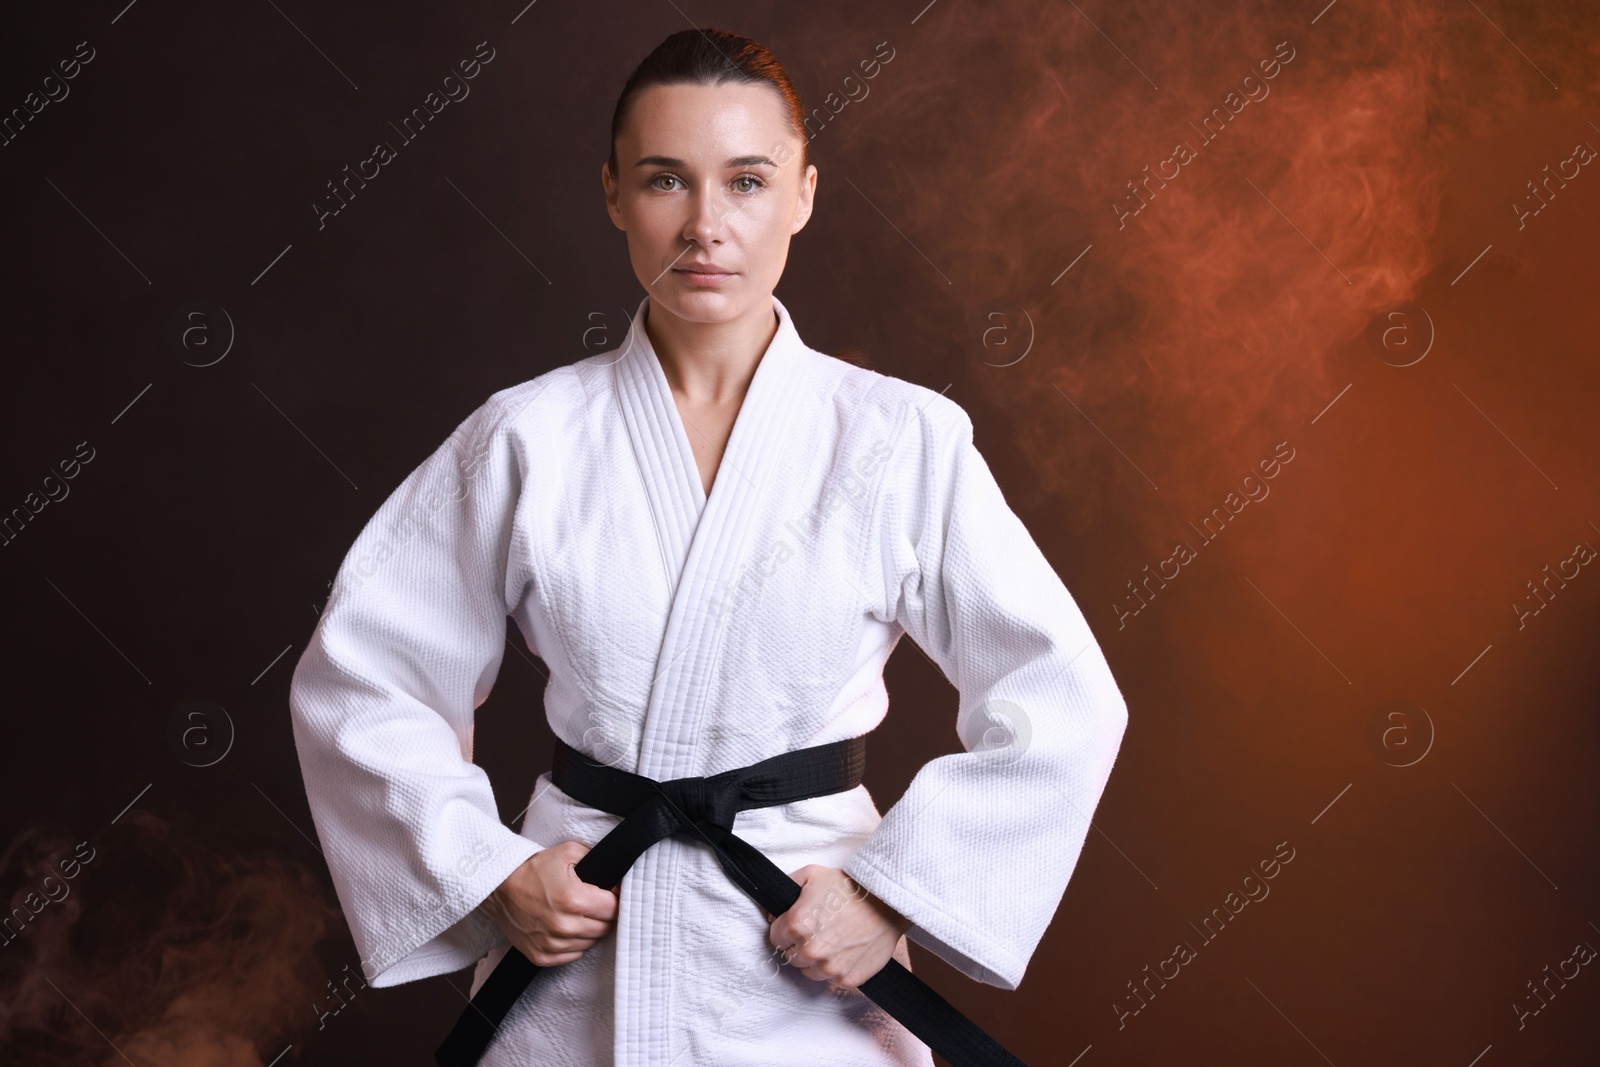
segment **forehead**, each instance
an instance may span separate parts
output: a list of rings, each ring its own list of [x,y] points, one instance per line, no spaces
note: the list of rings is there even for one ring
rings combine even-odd
[[[770,154],[780,145],[793,145],[798,139],[788,126],[786,105],[779,91],[768,82],[744,83],[653,85],[636,95],[621,140],[631,143],[638,155],[664,155],[705,163],[738,155]]]

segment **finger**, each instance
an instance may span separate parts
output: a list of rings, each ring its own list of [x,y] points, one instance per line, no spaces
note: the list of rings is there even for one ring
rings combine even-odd
[[[536,950],[532,952],[523,952],[531,961],[541,967],[552,967],[574,962],[581,957],[582,953],[578,952],[555,954],[545,953]]]
[[[828,982],[829,978],[822,970],[818,962],[814,961],[800,967],[801,973],[805,975],[809,980],[820,982]]]
[[[608,923],[614,921],[618,913],[620,899],[617,894],[591,886],[585,885],[574,889],[568,910],[572,913]]]
[[[578,871],[575,864],[566,864],[566,889],[577,896],[594,901],[602,901],[602,894],[616,902],[622,895],[622,885],[621,880],[613,886],[598,886],[590,881],[585,881],[578,877]]]
[[[552,929],[546,930],[546,936],[553,938],[577,938],[595,941],[609,933],[612,927],[610,923],[579,915],[567,915],[556,919]]]
[[[549,863],[552,867],[560,865],[571,866],[581,859],[589,850],[587,846],[575,841],[566,841],[549,848],[535,855],[543,858],[543,862]]]
[[[548,934],[538,939],[536,947],[547,953],[558,953],[581,952],[591,947],[598,941],[600,937],[575,936],[560,936]]]

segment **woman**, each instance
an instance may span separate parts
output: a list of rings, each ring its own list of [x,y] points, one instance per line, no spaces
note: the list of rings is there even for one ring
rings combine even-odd
[[[687,30],[667,38],[628,79],[614,114],[611,157],[601,169],[608,209],[645,291],[625,344],[496,393],[392,493],[352,546],[290,688],[295,734],[315,823],[369,983],[379,988],[477,965],[474,995],[512,947],[544,968],[494,1033],[481,1064],[932,1064],[928,1048],[860,990],[875,975],[908,966],[907,936],[974,979],[1012,990],[1061,898],[1126,728],[1126,705],[1081,612],[1005,500],[973,442],[971,419],[944,395],[810,350],[774,292],[792,237],[810,217],[818,172],[808,159],[800,100],[783,69],[761,45],[719,30]],[[800,750],[859,744],[887,713],[882,666],[907,632],[961,691],[955,727],[965,750],[931,760],[884,815],[859,783],[739,812],[721,823],[793,878],[799,899],[780,915],[755,903],[725,865],[733,844],[677,791],[661,800],[689,828],[642,850],[615,887],[588,884],[574,868],[621,820],[541,776],[519,832],[502,825],[487,777],[471,762],[473,711],[488,695],[503,656],[505,614],[550,668],[545,711],[564,751],[657,785],[738,770]]]

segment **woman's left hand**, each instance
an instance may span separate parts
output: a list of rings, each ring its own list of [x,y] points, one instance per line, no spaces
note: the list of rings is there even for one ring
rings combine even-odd
[[[842,870],[813,863],[789,874],[803,888],[793,907],[775,919],[764,911],[770,921],[769,938],[774,947],[784,951],[784,959],[814,980],[827,982],[836,989],[854,989],[884,967],[911,921],[859,885]]]

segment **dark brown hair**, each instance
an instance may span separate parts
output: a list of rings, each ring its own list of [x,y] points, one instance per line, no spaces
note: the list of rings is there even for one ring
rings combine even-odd
[[[678,31],[665,38],[637,67],[625,83],[613,112],[609,165],[613,178],[619,177],[616,142],[627,119],[634,96],[646,88],[658,85],[691,84],[713,85],[727,82],[768,83],[780,94],[788,113],[788,125],[801,142],[800,170],[803,175],[810,162],[809,142],[804,125],[804,111],[800,96],[788,74],[770,50],[749,38],[724,30],[708,27]]]

